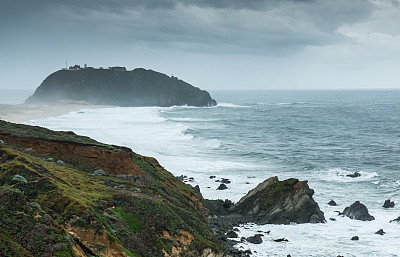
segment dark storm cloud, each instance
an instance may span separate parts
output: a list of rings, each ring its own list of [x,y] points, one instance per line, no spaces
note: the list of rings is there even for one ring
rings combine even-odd
[[[38,36],[44,40],[54,34],[63,39],[70,37],[80,38],[84,40],[100,40],[115,41],[115,44],[135,44],[139,43],[154,44],[200,51],[231,51],[235,52],[243,50],[271,53],[286,50],[296,50],[308,45],[325,45],[340,41],[341,37],[336,34],[336,29],[344,24],[356,22],[368,16],[371,11],[370,3],[365,0],[256,0],[245,1],[241,0],[148,0],[144,1],[134,0],[116,0],[112,1],[104,0],[47,0],[25,1],[12,0],[5,3],[1,9],[1,27],[6,30],[10,23],[14,23],[22,33],[25,29],[30,33],[37,30]]]

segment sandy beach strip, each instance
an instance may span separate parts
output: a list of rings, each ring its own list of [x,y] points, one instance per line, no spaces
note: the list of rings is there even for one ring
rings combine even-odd
[[[83,101],[62,101],[57,103],[47,104],[42,103],[38,104],[24,104],[14,105],[4,104],[0,104],[0,119],[7,121],[16,123],[20,123],[31,120],[47,118],[48,117],[54,117],[69,113],[69,112],[78,111],[84,109],[89,109],[108,108],[116,106],[96,105],[89,104]]]

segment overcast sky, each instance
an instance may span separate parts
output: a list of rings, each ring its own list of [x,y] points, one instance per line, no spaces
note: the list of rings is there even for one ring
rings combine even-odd
[[[12,88],[35,89],[51,73],[64,67],[67,59],[69,65],[86,63],[92,67],[125,66],[129,69],[141,67],[176,76],[200,88],[209,90],[230,89],[319,89],[400,88],[400,2],[396,0],[174,0],[0,0],[0,89]]]

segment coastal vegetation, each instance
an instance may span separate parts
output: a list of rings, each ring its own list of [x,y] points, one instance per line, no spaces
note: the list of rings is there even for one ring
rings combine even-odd
[[[123,67],[111,67],[108,69],[97,69],[90,67],[80,68],[80,66],[72,69],[65,69],[54,72],[46,78],[36,90],[34,94],[26,100],[28,103],[47,102],[56,102],[62,100],[85,101],[92,104],[123,106],[163,106],[184,105],[201,107],[214,106],[217,104],[207,91],[195,87],[181,80],[174,76],[170,76],[151,70],[140,68],[128,71]]]
[[[79,136],[69,132],[57,132],[38,127],[19,125],[0,121],[0,209],[0,256],[7,256],[200,256],[204,251],[217,253],[223,252],[224,248],[215,237],[206,217],[207,211],[200,196],[189,186],[180,181],[167,171],[153,158],[142,156],[125,148],[103,144],[88,138]],[[107,167],[107,162],[119,155],[129,155],[131,171],[111,170],[104,169],[103,173],[95,170],[100,166]],[[86,154],[74,156],[62,156],[63,148],[69,149],[74,153],[84,153],[73,149],[79,147],[85,147]],[[98,158],[89,158],[92,152],[99,154]],[[54,149],[47,146],[54,145]]]

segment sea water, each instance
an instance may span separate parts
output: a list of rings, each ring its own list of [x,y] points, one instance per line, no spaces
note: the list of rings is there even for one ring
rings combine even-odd
[[[293,177],[308,181],[310,188],[315,190],[314,197],[328,221],[324,224],[259,225],[245,224],[239,228],[239,235],[246,237],[259,233],[264,233],[263,244],[238,243],[237,248],[251,250],[255,256],[338,256],[400,256],[400,223],[388,221],[400,217],[400,91],[274,91],[244,92],[212,92],[212,96],[218,101],[218,106],[209,108],[179,107],[155,107],[88,109],[56,117],[31,121],[26,124],[38,125],[57,130],[71,130],[81,135],[89,136],[101,142],[126,146],[143,155],[156,157],[162,166],[177,176],[183,175],[194,178],[188,183],[200,186],[203,196],[210,199],[229,199],[236,202],[259,183],[272,176],[278,176],[281,180]],[[336,211],[341,211],[355,201],[359,201],[367,206],[375,220],[363,222],[339,216]],[[231,180],[227,190],[216,190],[222,177]],[[394,208],[386,209],[381,206],[387,198],[397,203]],[[358,171],[362,176],[355,178],[345,176]],[[374,233],[382,228],[387,234],[381,236]],[[337,201],[338,207],[326,204],[331,200]],[[288,242],[273,242],[279,238],[286,238]],[[359,236],[360,240],[352,241],[352,236]]]

